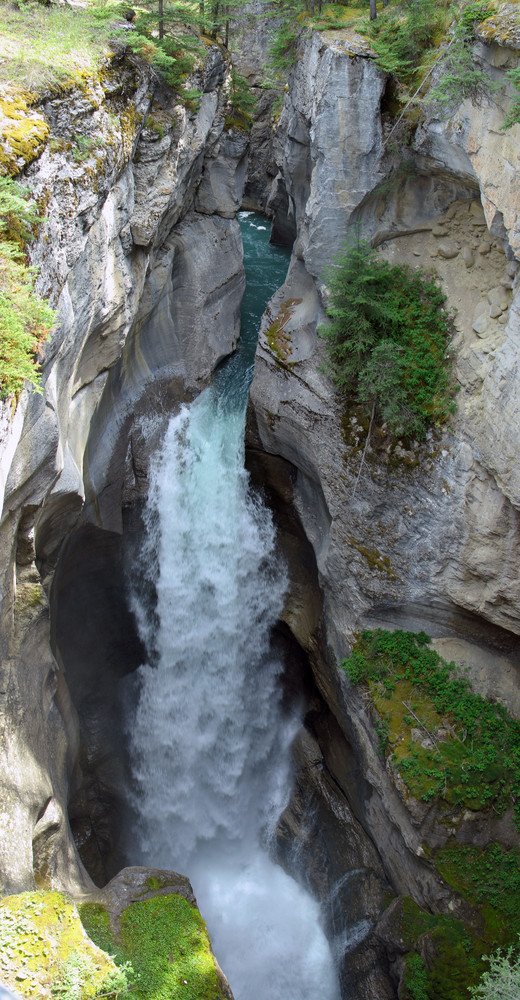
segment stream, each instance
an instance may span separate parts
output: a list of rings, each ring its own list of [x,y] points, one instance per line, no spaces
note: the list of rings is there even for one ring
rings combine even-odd
[[[282,711],[280,677],[284,667],[271,645],[271,631],[281,611],[287,584],[285,568],[276,555],[275,532],[270,512],[250,489],[244,465],[244,423],[260,317],[273,291],[283,283],[288,264],[288,250],[270,245],[268,224],[262,216],[240,212],[248,284],[242,310],[242,348],[216,372],[212,385],[170,419],[163,443],[152,462],[149,497],[145,514],[146,536],[141,555],[141,571],[157,591],[157,604],[151,611],[136,595],[134,605],[149,661],[137,671],[138,700],[128,724],[137,823],[130,862],[176,870],[189,875],[217,957],[238,1000],[338,1000],[339,992],[330,948],[320,925],[319,905],[270,858],[269,845],[291,789],[290,746],[301,720]]]

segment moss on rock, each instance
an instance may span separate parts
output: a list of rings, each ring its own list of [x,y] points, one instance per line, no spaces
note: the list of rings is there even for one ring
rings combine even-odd
[[[0,98],[0,174],[7,174],[13,176],[39,156],[44,148],[50,133],[49,125],[42,114],[30,106],[36,97],[32,93],[13,88],[3,88]]]
[[[109,913],[102,905],[88,903],[80,906],[81,919],[92,939],[101,947],[113,953],[118,966],[130,961],[133,971],[127,997],[132,1000],[215,1000],[224,1000],[229,994],[224,990],[221,975],[212,952],[206,926],[199,912],[181,895],[169,893],[134,902],[121,913],[120,930],[115,935],[111,927]]]
[[[61,893],[54,891],[40,891],[8,896],[0,901],[0,980],[23,998],[72,997],[90,1000],[101,995],[113,997],[126,985],[125,978],[112,959],[89,939],[81,923],[76,906]]]

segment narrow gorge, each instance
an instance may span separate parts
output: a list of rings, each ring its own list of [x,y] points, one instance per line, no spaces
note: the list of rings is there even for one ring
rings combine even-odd
[[[445,793],[414,795],[396,765],[396,745],[382,690],[354,683],[338,666],[368,631],[427,633],[440,656],[462,668],[477,693],[520,716],[519,468],[520,252],[519,123],[504,130],[520,51],[520,12],[516,3],[501,3],[474,27],[473,60],[492,87],[485,96],[396,115],[395,83],[359,32],[324,26],[303,32],[277,114],[262,83],[269,42],[277,26],[260,5],[230,31],[229,49],[206,37],[204,56],[189,80],[201,95],[191,107],[119,37],[97,72],[75,85],[45,89],[20,112],[7,87],[1,94],[0,169],[26,184],[43,215],[29,257],[39,269],[37,287],[57,311],[57,322],[43,352],[43,394],[28,390],[0,404],[2,679],[0,783],[0,874],[5,900],[36,890],[59,890],[77,906],[103,910],[119,943],[126,912],[146,902],[197,902],[210,934],[211,986],[189,996],[242,1000],[462,1000],[483,951],[510,944],[495,883],[471,896],[453,852],[494,852],[518,874],[520,850],[513,795],[505,810],[452,801]],[[318,331],[327,321],[331,262],[346,240],[360,231],[389,263],[436,271],[455,317],[449,352],[457,391],[453,415],[420,440],[393,435],[362,406],[340,395],[326,371],[326,346]],[[258,95],[250,132],[231,114],[232,64]],[[37,968],[14,981],[0,964],[0,981],[25,996],[55,996]],[[443,737],[410,700],[412,744],[435,751]],[[22,113],[32,139],[23,148],[15,132]],[[429,979],[422,996],[411,972],[419,965]],[[433,81],[442,79],[442,61],[432,66]]]

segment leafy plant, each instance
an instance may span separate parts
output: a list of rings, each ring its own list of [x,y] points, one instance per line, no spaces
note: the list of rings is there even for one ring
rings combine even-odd
[[[437,797],[452,805],[477,810],[493,809],[500,816],[513,802],[517,825],[520,829],[520,721],[512,717],[503,706],[474,693],[468,680],[427,645],[431,639],[424,633],[378,631],[364,630],[357,639],[352,655],[340,664],[352,683],[367,683],[380,717],[388,723],[387,743],[392,751],[392,762],[413,794],[426,802]],[[412,739],[412,728],[419,729],[421,741]]]
[[[520,122],[520,66],[518,66],[505,75],[513,84],[517,92],[503,124],[503,129],[507,129]]]
[[[489,969],[483,973],[478,986],[468,988],[474,1000],[516,1000],[520,995],[520,955],[519,951],[510,946],[505,952],[501,949],[483,959],[489,963]]]
[[[443,5],[433,0],[402,0],[384,8],[379,17],[365,26],[365,31],[376,53],[379,67],[384,71],[393,74],[401,83],[410,84],[415,77],[419,66],[421,54],[433,47],[444,21]]]
[[[485,20],[490,14],[489,4],[480,0],[461,7],[455,7],[452,11],[455,22],[454,34],[442,64],[442,75],[438,83],[430,89],[426,99],[427,104],[447,104],[469,98],[476,103],[491,92],[494,86],[483,69],[475,60],[473,49],[475,39],[474,30],[475,24]]]
[[[510,928],[520,931],[520,852],[518,848],[507,849],[494,841],[483,847],[450,841],[447,845],[436,852],[435,863],[446,882],[451,885],[469,901],[486,905],[503,912],[504,916],[503,927],[495,928],[501,933]]]
[[[358,239],[339,256],[328,273],[330,296],[327,311],[329,323],[318,330],[327,345],[326,369],[339,389],[355,402],[367,403],[376,407],[391,434],[424,437],[428,424],[443,422],[453,409],[447,348],[452,329],[452,318],[445,310],[446,298],[435,278],[404,266],[392,266],[378,256],[367,241]]]
[[[429,983],[427,971],[423,959],[416,953],[412,953],[408,958],[406,963],[404,979],[404,984],[408,997],[412,1000],[430,1000],[430,993],[428,987]]]
[[[35,287],[36,269],[27,265],[21,249],[33,233],[35,227],[41,220],[34,203],[30,199],[28,189],[3,176],[0,180],[0,398],[19,395],[26,380],[37,391],[41,391],[41,383],[38,368],[38,355],[54,321],[54,313],[45,301],[36,294]]]
[[[423,909],[410,897],[401,897],[394,913],[394,927],[407,951],[402,984],[399,993],[403,1000],[462,1000],[469,985],[476,984],[483,969],[482,955],[489,950],[489,944],[475,933],[473,928],[454,916],[442,913],[432,913]]]

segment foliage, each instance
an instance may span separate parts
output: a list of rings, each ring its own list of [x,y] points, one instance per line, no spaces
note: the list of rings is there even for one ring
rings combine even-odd
[[[446,881],[471,902],[481,904],[500,912],[503,916],[499,920],[496,914],[484,912],[484,916],[493,924],[493,934],[495,938],[508,938],[514,933],[520,932],[520,852],[518,848],[506,849],[494,841],[483,847],[468,844],[450,843],[436,852],[435,859],[436,866]]]
[[[407,996],[412,1000],[430,1000],[430,994],[428,988],[428,974],[423,959],[415,952],[409,955],[406,964],[404,978],[404,985]]]
[[[505,75],[513,84],[517,92],[504,122],[503,128],[507,129],[511,127],[515,124],[520,124],[520,66],[518,66]]]
[[[135,902],[124,910],[121,919],[121,929],[117,944],[112,937],[108,917],[102,907],[86,904],[80,907],[80,914],[89,935],[101,947],[114,953],[116,963],[131,961],[133,973],[126,1000],[218,1000],[222,1000],[223,996],[205,925],[197,910],[181,896],[170,894]]]
[[[92,3],[88,6],[78,8],[67,5],[46,5],[30,2],[16,4],[0,3],[0,57],[2,61],[2,79],[19,85],[26,90],[69,86],[83,81],[86,75],[95,73],[107,50],[110,38],[114,33],[112,23],[123,3]],[[106,15],[100,19],[98,15],[100,9]]]
[[[455,664],[447,662],[428,646],[430,639],[425,633],[377,631],[364,630],[358,638],[351,656],[340,664],[352,682],[368,684],[380,716],[387,721],[393,763],[413,795],[425,802],[437,797],[452,805],[476,810],[493,809],[499,816],[513,803],[520,803],[520,721],[510,716],[504,706],[474,693],[468,680],[458,672]],[[412,729],[421,731],[422,740],[412,739]],[[520,807],[515,805],[516,822],[520,827]]]
[[[27,265],[20,248],[29,239],[40,219],[34,203],[30,199],[28,189],[3,176],[0,180],[0,397],[16,396],[21,392],[25,380],[37,391],[41,391],[37,357],[54,321],[54,314],[46,302],[36,294],[34,284],[37,270]]]
[[[453,9],[453,14],[456,21],[453,37],[442,64],[442,75],[438,84],[430,89],[426,99],[427,104],[437,103],[441,105],[469,98],[476,103],[491,92],[493,85],[485,72],[475,61],[473,50],[475,24],[485,20],[490,14],[489,4],[483,0],[478,0],[463,7]]]
[[[510,946],[504,953],[500,948],[493,954],[485,958],[489,965],[489,969],[484,972],[478,986],[470,988],[470,992],[474,1000],[517,1000],[520,995],[520,953]]]
[[[31,194],[29,189],[7,177],[0,177],[0,238],[14,241],[20,244],[28,240],[34,235],[34,231],[41,220],[35,204],[31,199]]]
[[[124,36],[125,40],[133,52],[151,64],[163,77],[166,82],[178,95],[181,101],[191,110],[196,110],[201,94],[197,89],[184,86],[187,76],[193,71],[202,52],[202,44],[198,35],[181,29],[184,22],[187,18],[181,11],[188,11],[188,6],[183,4],[175,4],[173,8],[165,7],[164,31],[170,29],[161,39],[157,35],[157,13],[143,13],[136,23],[136,31]],[[179,17],[180,21],[171,20]]]
[[[433,0],[403,0],[385,7],[376,20],[364,26],[372,47],[376,50],[378,66],[384,71],[392,74],[405,84],[412,83],[418,69],[421,54],[433,47],[444,22],[443,4]]]
[[[255,109],[256,103],[256,98],[254,93],[245,77],[234,67],[231,68],[229,104],[230,114],[230,121],[237,127],[247,130],[251,127],[251,119]]]
[[[446,298],[434,277],[401,265],[393,266],[378,257],[368,242],[359,239],[341,254],[327,274],[331,296],[327,310],[330,322],[319,331],[326,343],[328,360],[325,366],[338,388],[355,401],[376,404],[391,434],[424,437],[428,424],[444,421],[452,409],[447,345],[452,329],[451,318],[444,308]]]
[[[296,61],[297,45],[302,33],[302,27],[295,18],[296,10],[290,10],[286,4],[282,22],[269,48],[270,66],[276,77],[286,76]]]
[[[477,935],[471,927],[452,915],[440,913],[431,913],[423,909],[410,897],[400,897],[398,906],[394,911],[393,922],[407,952],[401,993],[403,1000],[462,1000],[469,985],[475,984],[484,968],[482,957],[488,946],[485,940]]]
[[[91,1000],[103,996],[114,1000],[122,991],[126,993],[128,982],[125,968],[118,969],[112,960],[92,944],[85,935],[75,907],[59,892],[29,892],[14,896],[8,896],[0,901],[0,979],[20,996],[37,1000],[44,995],[61,1000]]]

